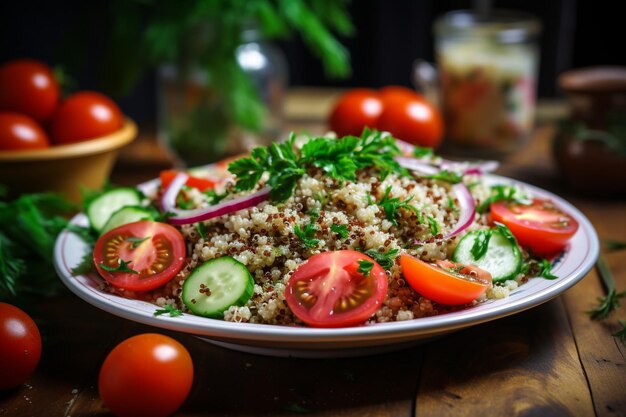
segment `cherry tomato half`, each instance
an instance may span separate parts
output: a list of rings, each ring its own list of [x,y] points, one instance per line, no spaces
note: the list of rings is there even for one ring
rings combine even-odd
[[[20,309],[7,303],[0,303],[0,390],[14,387],[24,383],[36,368],[40,360],[42,345],[41,337],[37,326],[30,316]]]
[[[40,122],[48,121],[56,108],[59,98],[59,86],[50,68],[46,64],[35,60],[25,59],[11,61],[0,67],[0,110],[15,111],[29,116]]]
[[[102,365],[99,376],[99,392],[102,400],[117,417],[165,417],[171,415],[183,404],[191,389],[193,380],[193,362],[186,348],[174,339],[160,334],[141,334],[123,341],[110,352]]]
[[[331,113],[329,120],[329,128],[333,131],[340,137],[351,135],[360,136],[365,127],[374,128],[375,124],[383,109],[382,104],[375,90],[367,89],[353,89],[342,95],[336,103]]]
[[[154,289],[167,283],[180,271],[183,265],[186,252],[184,238],[176,228],[167,224],[153,221],[139,221],[118,227],[102,235],[95,244],[93,255],[96,268],[102,277],[112,286],[133,291],[146,291]],[[121,260],[126,264],[126,268],[121,265]]]
[[[578,229],[578,223],[574,218],[557,207],[551,201],[540,199],[534,199],[531,205],[524,205],[511,202],[502,201],[491,204],[490,208],[492,220],[505,224],[517,239],[520,245],[530,250],[533,254],[544,255],[550,255],[562,250]]]
[[[190,187],[195,188],[201,191],[205,191],[209,189],[213,189],[216,183],[208,179],[193,176],[189,176],[189,177],[185,184]],[[165,170],[160,172],[160,177],[161,185],[163,189],[167,188],[176,176],[179,171],[175,170]]]
[[[379,117],[375,126],[377,129],[390,132],[393,136],[419,146],[435,148],[439,145],[441,141],[443,133],[443,121],[440,112],[422,96],[416,93],[411,95],[406,92],[399,92],[392,94],[388,94],[383,102],[383,110]]]
[[[74,94],[63,101],[53,116],[50,128],[52,138],[55,144],[65,144],[78,142],[95,138],[112,133],[120,129],[123,123],[123,116],[118,106],[106,96],[96,92],[86,91]]]
[[[17,113],[2,112],[0,115],[0,150],[18,150],[41,149],[49,147],[49,140],[47,135],[40,125],[33,119],[25,115]]]
[[[492,277],[488,272],[474,265],[465,266],[448,261],[440,261],[433,265],[420,260],[409,255],[403,254],[400,259],[400,263],[404,277],[411,287],[420,294],[433,301],[448,305],[461,305],[469,303],[484,294],[492,284]]]
[[[387,293],[388,282],[386,274],[383,268],[369,257],[359,252],[350,250],[342,250],[321,253],[313,256],[296,270],[287,283],[285,291],[287,304],[296,316],[305,323],[317,327],[343,327],[361,324],[371,317],[380,307]],[[368,277],[357,271],[360,265],[359,261],[374,262]]]

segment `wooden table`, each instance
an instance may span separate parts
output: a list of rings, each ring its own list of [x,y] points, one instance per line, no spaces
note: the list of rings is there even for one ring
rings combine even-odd
[[[105,356],[118,343],[133,334],[156,331],[175,337],[188,348],[194,360],[196,373],[192,392],[177,416],[201,416],[295,415],[305,413],[323,416],[484,416],[626,416],[626,347],[610,335],[616,331],[616,318],[626,319],[626,308],[622,307],[607,323],[592,322],[585,313],[604,292],[597,274],[593,269],[580,283],[560,297],[526,312],[464,330],[414,348],[377,356],[342,359],[287,359],[259,356],[219,348],[188,335],[164,331],[118,318],[89,305],[69,293],[59,298],[41,301],[36,312],[44,338],[44,354],[36,373],[20,389],[0,393],[0,416],[110,416],[97,395],[97,375]],[[626,240],[626,200],[593,200],[577,196],[562,188],[548,151],[554,127],[543,122],[527,147],[503,163],[499,173],[529,182],[562,195],[588,216],[602,239]],[[152,177],[170,161],[149,138],[142,138],[123,154],[112,176],[118,183],[131,183]],[[323,131],[321,122],[332,96],[323,91],[297,91],[290,96],[289,126],[315,132]],[[619,289],[626,289],[626,252],[605,254]]]

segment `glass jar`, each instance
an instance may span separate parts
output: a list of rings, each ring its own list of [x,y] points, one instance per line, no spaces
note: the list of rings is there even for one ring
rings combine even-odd
[[[533,127],[536,96],[536,84],[538,64],[538,37],[540,30],[540,23],[529,15],[518,12],[496,10],[486,15],[479,15],[470,11],[457,11],[449,13],[438,19],[435,24],[436,50],[440,84],[440,103],[446,123],[446,140],[453,146],[501,152],[512,151],[528,136]]]
[[[239,65],[249,78],[266,110],[262,126],[258,132],[250,132],[232,123],[225,105],[225,100],[211,85],[211,68],[199,65],[191,59],[180,65],[168,64],[160,67],[158,73],[158,136],[160,141],[176,159],[179,166],[197,166],[214,162],[229,156],[246,152],[252,147],[269,143],[280,135],[282,126],[282,108],[288,75],[286,60],[280,49],[264,40],[256,27],[250,26],[242,31],[242,43],[234,52]]]

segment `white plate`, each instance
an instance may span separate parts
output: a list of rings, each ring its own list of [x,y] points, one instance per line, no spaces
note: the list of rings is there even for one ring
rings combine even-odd
[[[154,316],[156,306],[147,302],[128,299],[99,290],[100,278],[95,274],[72,276],[71,269],[78,265],[89,248],[79,237],[72,233],[65,231],[60,234],[55,245],[55,267],[64,284],[79,297],[101,309],[124,318],[157,327],[194,334],[221,346],[256,353],[283,356],[314,357],[329,356],[350,356],[363,355],[398,349],[450,332],[520,312],[536,306],[558,296],[582,279],[595,263],[599,250],[598,236],[588,219],[572,205],[552,193],[520,182],[496,176],[488,176],[487,181],[495,183],[512,183],[524,187],[534,196],[552,200],[577,220],[580,226],[569,246],[558,260],[552,271],[559,279],[551,280],[534,278],[511,293],[508,298],[490,301],[469,309],[437,316],[405,321],[336,329],[324,329],[228,322],[200,317],[186,314],[178,317]],[[89,222],[84,214],[79,214],[70,221],[75,224],[86,226]],[[142,184],[141,189],[149,189],[157,186],[157,181]]]

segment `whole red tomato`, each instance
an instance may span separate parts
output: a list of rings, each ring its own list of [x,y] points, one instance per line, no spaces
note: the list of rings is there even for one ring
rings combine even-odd
[[[109,353],[101,368],[99,378],[99,391],[102,400],[117,417],[165,417],[174,413],[183,403],[189,394],[193,380],[193,363],[188,351],[176,340],[160,334],[141,334],[123,341]]]
[[[49,120],[55,110],[59,97],[59,86],[50,68],[46,64],[35,60],[25,59],[11,61],[0,67],[0,110],[13,111],[25,114],[41,122]]]
[[[367,89],[353,89],[342,95],[336,103],[329,118],[329,127],[340,137],[348,135],[360,135],[365,127],[373,128],[382,111],[382,104],[375,90]]]
[[[17,150],[40,149],[49,147],[49,140],[47,134],[37,122],[31,118],[23,114],[6,112],[0,112],[0,150]]]
[[[123,116],[118,106],[110,99],[104,95],[96,92],[85,91],[74,94],[62,102],[53,116],[50,128],[52,139],[55,144],[65,144],[78,142],[91,139],[112,133],[120,129],[123,123]]]
[[[436,147],[440,144],[443,132],[443,121],[440,112],[422,96],[416,93],[410,95],[405,92],[401,92],[396,94],[388,94],[386,98],[383,102],[383,111],[378,119],[375,127],[380,130],[389,132],[395,137],[423,147]]]
[[[40,359],[42,346],[41,337],[37,326],[28,314],[22,310],[10,304],[0,303],[0,390],[14,387],[24,383],[29,376],[35,371]]]

